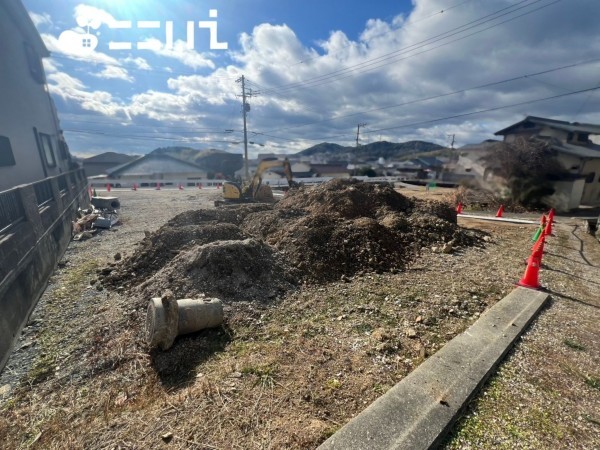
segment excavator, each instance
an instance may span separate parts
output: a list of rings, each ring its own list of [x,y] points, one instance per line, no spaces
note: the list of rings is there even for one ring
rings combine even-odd
[[[271,187],[267,184],[262,184],[262,176],[265,171],[274,167],[283,167],[285,176],[287,180],[289,187],[296,187],[300,185],[293,180],[293,176],[290,161],[286,158],[282,161],[275,158],[269,158],[261,161],[256,170],[249,185],[242,186],[238,183],[229,181],[224,181],[222,190],[223,194],[223,200],[215,201],[215,206],[219,206],[228,203],[237,203],[262,202],[271,203],[275,201]]]

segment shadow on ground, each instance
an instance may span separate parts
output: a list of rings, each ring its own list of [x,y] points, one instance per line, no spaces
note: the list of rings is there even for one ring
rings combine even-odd
[[[218,352],[223,351],[231,339],[231,333],[227,325],[219,328],[204,330],[200,332],[184,336],[178,338],[170,349],[166,351],[154,350],[151,354],[151,363],[164,387],[176,390],[186,387],[194,382],[198,366]]]

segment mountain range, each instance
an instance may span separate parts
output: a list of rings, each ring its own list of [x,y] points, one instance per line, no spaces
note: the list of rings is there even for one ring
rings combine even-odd
[[[388,159],[398,159],[404,156],[425,152],[443,150],[446,148],[433,143],[422,141],[410,141],[402,143],[396,143],[384,141],[380,141],[355,147],[338,145],[333,143],[321,143],[296,153],[297,156],[318,156],[328,160],[350,161],[355,159],[368,160],[381,158]]]

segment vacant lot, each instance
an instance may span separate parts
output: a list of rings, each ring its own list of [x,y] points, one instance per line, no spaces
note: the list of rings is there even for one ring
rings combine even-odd
[[[73,242],[0,379],[1,395],[0,439],[17,447],[58,448],[149,448],[165,446],[176,448],[313,448],[472,322],[486,309],[509,292],[523,271],[533,226],[458,221],[460,225],[482,230],[476,245],[460,246],[451,253],[440,253],[443,239],[423,248],[411,248],[406,266],[360,271],[324,281],[308,277],[296,287],[261,301],[256,294],[241,301],[227,301],[225,327],[179,338],[170,351],[149,353],[143,342],[146,291],[126,284],[101,283],[100,269],[127,267],[136,251],[152,241],[152,233],[177,214],[191,209],[210,208],[219,191],[163,191],[114,192],[122,200],[122,225],[84,242]],[[597,448],[600,444],[600,374],[599,289],[600,245],[582,232],[579,223],[561,219],[548,246],[541,280],[552,292],[553,300],[473,405],[447,445],[452,448],[554,448],[558,447]]]

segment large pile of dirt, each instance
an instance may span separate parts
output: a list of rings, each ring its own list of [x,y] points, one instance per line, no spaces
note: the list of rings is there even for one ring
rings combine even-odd
[[[303,278],[319,282],[331,281],[358,273],[373,271],[378,272],[400,270],[417,255],[421,247],[452,241],[456,245],[468,245],[474,243],[474,235],[457,227],[456,213],[449,205],[434,201],[412,200],[398,193],[388,184],[371,184],[358,181],[337,179],[311,189],[304,188],[290,191],[289,195],[278,203],[271,212],[249,213],[241,224],[242,231],[261,238],[284,254],[289,262],[301,272]]]
[[[143,241],[133,256],[119,265],[106,280],[113,285],[137,285],[146,280],[140,288],[145,296],[161,295],[162,290],[169,288],[179,297],[204,293],[228,299],[269,299],[294,283],[309,282],[326,282],[371,271],[379,272],[401,270],[416,257],[422,247],[436,245],[452,241],[453,246],[472,245],[477,239],[473,232],[462,230],[456,225],[456,214],[452,207],[441,202],[412,200],[395,191],[391,185],[370,184],[354,180],[337,179],[313,188],[305,187],[293,189],[276,205],[241,205],[212,210],[190,211],[177,216]]]

